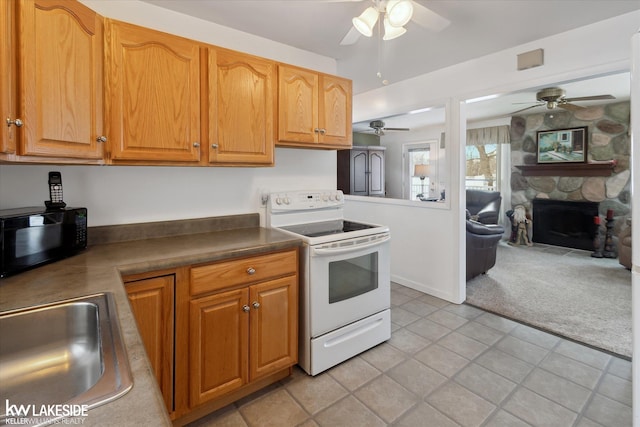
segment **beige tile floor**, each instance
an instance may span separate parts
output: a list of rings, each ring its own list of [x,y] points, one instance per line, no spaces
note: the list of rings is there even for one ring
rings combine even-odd
[[[190,426],[367,426],[429,426],[438,427],[461,426],[559,426],[605,426],[618,427],[631,426],[631,362],[466,305],[456,305],[393,283],[391,292],[392,310],[392,336],[390,340],[315,377],[311,377],[296,367],[292,376],[195,422]]]

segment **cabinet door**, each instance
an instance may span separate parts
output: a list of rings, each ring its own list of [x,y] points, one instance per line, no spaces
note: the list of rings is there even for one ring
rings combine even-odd
[[[275,132],[274,127],[276,102],[275,91],[275,63],[268,60],[222,49],[216,50],[209,48],[209,139],[210,147],[209,161],[213,163],[252,164],[272,165],[274,160]]]
[[[13,84],[16,80],[15,55],[15,1],[1,1],[0,6],[0,69],[2,72],[0,75],[0,109],[1,113],[0,134],[0,153],[15,153],[16,147],[16,134],[17,130],[15,126],[7,126],[5,119],[13,120],[17,119],[16,96]]]
[[[384,151],[369,151],[369,196],[384,196],[385,192],[384,158]]]
[[[199,46],[196,42],[176,36],[116,21],[106,20],[107,102],[107,111],[109,119],[109,138],[110,156],[112,160],[136,160],[161,162],[166,161],[197,162],[200,158],[200,61]]]
[[[190,308],[190,406],[193,407],[234,390],[248,382],[248,356],[249,312],[242,308],[247,305],[249,290],[245,288],[191,300]]]
[[[251,334],[250,377],[252,381],[258,378],[280,370],[297,363],[298,337],[298,285],[297,275],[296,275],[257,284],[250,287],[251,325]]]
[[[321,88],[318,124],[320,129],[319,138],[319,143],[344,148],[349,148],[352,144],[352,83],[350,80],[328,75],[322,75],[320,80],[321,84]]]
[[[350,172],[351,176],[351,190],[350,194],[355,195],[368,195],[369,187],[369,172],[368,165],[369,159],[367,151],[355,150],[351,150],[351,168]]]
[[[315,144],[318,140],[318,99],[319,78],[317,73],[296,68],[280,65],[278,69],[278,141],[297,142]]]
[[[174,410],[173,397],[174,334],[174,298],[175,276],[169,275],[126,283],[126,289],[131,307],[150,362],[163,395],[166,407],[170,413]]]
[[[80,3],[60,0],[25,0],[19,3],[20,27],[19,37],[20,97],[20,118],[25,122],[19,133],[21,139],[19,154],[28,155],[93,159],[103,159],[103,144],[96,141],[103,133],[103,18]]]

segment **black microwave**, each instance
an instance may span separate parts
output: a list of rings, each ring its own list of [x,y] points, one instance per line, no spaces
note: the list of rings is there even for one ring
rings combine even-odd
[[[85,249],[87,245],[87,208],[67,208],[52,210],[37,207],[0,210],[0,277],[4,277],[38,266],[74,255]]]

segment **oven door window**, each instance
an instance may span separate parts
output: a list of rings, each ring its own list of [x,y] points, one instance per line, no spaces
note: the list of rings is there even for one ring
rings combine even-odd
[[[354,258],[344,260],[334,261],[329,263],[329,304],[335,303],[359,296],[372,291],[378,288],[378,251]]]

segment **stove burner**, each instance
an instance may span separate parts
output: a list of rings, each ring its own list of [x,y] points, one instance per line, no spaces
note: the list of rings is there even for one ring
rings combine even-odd
[[[285,230],[301,235],[309,237],[317,237],[345,233],[373,228],[376,226],[344,220],[335,220],[333,221],[301,224],[289,226],[279,227]]]

